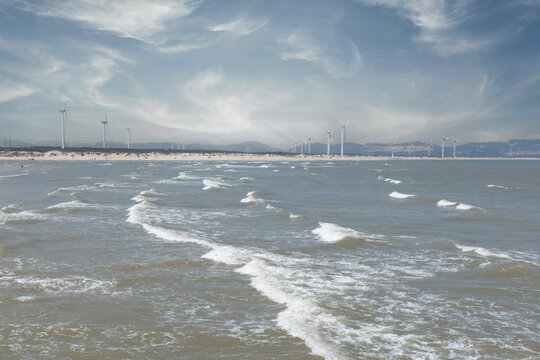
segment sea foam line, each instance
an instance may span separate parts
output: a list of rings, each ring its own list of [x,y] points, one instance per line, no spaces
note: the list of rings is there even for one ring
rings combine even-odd
[[[349,238],[363,239],[367,241],[379,241],[385,238],[383,235],[377,235],[375,234],[371,235],[363,233],[353,229],[340,226],[336,224],[323,222],[319,222],[319,227],[313,230],[312,229],[312,234],[317,235],[321,241],[328,243],[335,243],[343,240]]]
[[[540,266],[540,264],[530,260],[523,259],[517,258],[505,253],[498,252],[494,252],[485,248],[481,247],[469,246],[462,245],[455,243],[456,248],[460,250],[465,253],[471,252],[483,257],[491,257],[516,261],[520,261],[528,264],[536,266]]]
[[[315,295],[302,296],[307,290],[294,284],[299,271],[288,269],[286,265],[290,260],[281,255],[272,254],[261,251],[257,252],[228,245],[223,245],[199,238],[188,233],[167,229],[147,223],[145,212],[154,206],[148,197],[152,192],[141,193],[131,200],[138,202],[128,209],[127,222],[140,225],[147,233],[163,240],[195,244],[211,250],[201,257],[233,266],[240,266],[234,271],[251,277],[251,285],[263,295],[275,302],[286,305],[286,309],[278,314],[277,325],[292,335],[302,339],[314,354],[322,356],[329,360],[346,359],[334,341],[329,341],[324,334],[324,329],[339,328],[341,334],[353,333],[355,330],[349,328],[337,318],[320,307],[314,299]]]
[[[403,199],[415,197],[417,196],[414,194],[406,194],[395,191],[391,193],[387,196],[394,198],[401,199]]]

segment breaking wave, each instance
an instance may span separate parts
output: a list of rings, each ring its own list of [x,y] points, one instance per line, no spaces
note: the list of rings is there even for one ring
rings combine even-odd
[[[394,191],[387,196],[394,198],[400,199],[404,199],[413,197],[417,197],[416,196],[415,194],[406,194]]]

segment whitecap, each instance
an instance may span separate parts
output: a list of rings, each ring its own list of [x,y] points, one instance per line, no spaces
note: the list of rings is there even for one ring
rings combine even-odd
[[[329,223],[319,222],[319,227],[313,230],[312,229],[312,233],[319,236],[320,240],[325,242],[334,243],[342,240],[348,237],[359,238],[362,234],[355,230],[348,228],[342,227],[333,223]]]
[[[456,207],[457,210],[472,210],[474,209],[481,210],[481,208],[468,204],[464,203],[459,203]]]
[[[44,214],[39,213],[34,210],[26,210],[24,211],[11,213],[7,213],[7,214],[0,211],[0,219],[2,219],[2,222],[18,221],[31,220],[42,220],[47,218]]]
[[[413,194],[405,194],[398,192],[395,191],[391,193],[387,196],[399,199],[402,199],[414,197],[417,195]]]
[[[0,209],[3,211],[15,210],[22,209],[22,206],[20,204],[16,203],[12,204],[10,204],[3,207]]]
[[[47,209],[95,209],[99,207],[99,205],[93,204],[85,203],[79,200],[72,200],[74,201],[64,202],[47,207]]]
[[[246,197],[240,200],[241,203],[263,203],[264,201],[265,200],[258,197],[259,196],[258,192],[254,191],[251,191],[246,194]]]
[[[72,277],[70,278],[20,278],[14,279],[14,282],[28,288],[40,290],[49,293],[82,293],[96,291],[106,293],[117,284],[115,280],[103,280],[80,277]]]
[[[203,188],[203,190],[222,189],[230,185],[224,182],[219,181],[216,179],[215,179],[208,178],[203,180],[203,184],[205,185]]]
[[[437,206],[442,207],[449,207],[457,205],[457,202],[455,202],[449,201],[445,199],[442,199],[437,202]]]
[[[507,254],[501,253],[496,253],[482,247],[465,246],[463,245],[455,244],[456,248],[460,249],[463,252],[472,252],[478,255],[485,257],[492,257],[504,259],[513,260],[514,258]]]

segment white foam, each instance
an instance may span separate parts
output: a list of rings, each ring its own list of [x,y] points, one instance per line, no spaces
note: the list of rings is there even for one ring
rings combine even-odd
[[[48,193],[47,195],[50,196],[57,195],[63,192],[83,191],[95,189],[97,185],[88,185],[84,184],[86,185],[82,185],[70,187],[63,187],[59,188],[56,190]]]
[[[84,203],[78,200],[72,200],[74,201],[64,202],[47,207],[47,209],[95,209],[99,207],[98,205],[94,204]]]
[[[0,178],[13,178],[23,176],[29,175],[29,173],[27,172],[21,172],[23,173],[8,175],[0,175]]]
[[[203,188],[203,190],[222,189],[230,185],[224,182],[219,181],[216,179],[215,179],[208,178],[203,180],[203,184],[205,185]]]
[[[338,225],[330,223],[319,222],[319,227],[313,230],[312,229],[312,233],[319,236],[320,240],[325,242],[334,243],[342,240],[348,237],[352,237],[357,238],[363,236],[358,231],[348,228],[342,227]]]
[[[153,181],[153,183],[160,184],[177,184],[177,181],[172,179],[162,179],[164,180]]]
[[[190,234],[155,226],[144,222],[144,212],[148,210],[144,204],[148,201],[141,195],[142,199],[138,198],[139,203],[133,207],[130,216],[135,213],[142,218],[140,223],[146,232],[158,238],[168,241],[193,243],[209,249],[202,257],[203,258],[233,266],[242,266],[235,271],[251,277],[251,285],[271,300],[285,305],[286,309],[278,315],[277,324],[291,335],[303,339],[307,346],[311,348],[313,353],[332,360],[346,358],[339,348],[340,345],[328,337],[328,332],[340,334],[350,338],[357,336],[356,331],[341,323],[339,319],[318,305],[311,286],[317,288],[317,284],[320,278],[317,273],[313,278],[310,271],[305,272],[300,268],[290,269],[290,265],[294,265],[297,260],[279,255],[267,253],[260,250],[256,252],[227,245],[217,244],[211,241],[200,239]],[[330,227],[349,234],[357,232],[330,223]],[[251,191],[246,196],[257,199],[256,191]],[[325,227],[323,222],[320,227]]]
[[[258,192],[254,191],[251,191],[246,194],[246,197],[240,200],[241,203],[250,203],[254,204],[259,203],[263,203],[264,201],[265,200],[258,197]]]
[[[346,358],[335,343],[328,339],[320,330],[331,327],[338,328],[341,334],[350,332],[336,317],[325,311],[311,298],[302,296],[302,290],[290,280],[295,278],[292,271],[280,266],[274,266],[262,259],[256,258],[235,271],[251,277],[251,285],[269,299],[277,303],[284,304],[287,308],[278,315],[277,324],[293,336],[303,339],[307,346],[312,349],[313,353],[330,360],[342,359]]]
[[[497,185],[490,184],[486,186],[489,188],[493,188],[507,190],[521,190],[518,188],[514,188],[508,187]]]
[[[250,177],[242,177],[238,180],[243,181],[251,181],[255,180],[254,178]]]
[[[264,164],[259,166],[261,167],[259,168],[269,168],[270,166],[271,165]]]
[[[235,173],[239,171],[235,169],[226,169],[228,170],[224,170],[224,172]]]
[[[481,209],[481,208],[471,205],[464,203],[459,203],[456,207],[457,210],[466,210]]]
[[[496,253],[482,247],[462,246],[464,245],[455,244],[456,248],[460,249],[463,252],[472,252],[478,255],[485,257],[492,257],[504,259],[514,260],[514,258],[507,254],[501,253]]]
[[[2,211],[6,211],[13,210],[22,209],[22,206],[20,204],[14,203],[15,204],[10,204],[5,206],[1,208]]]
[[[105,280],[93,279],[82,277],[72,277],[70,278],[20,278],[14,279],[14,282],[28,288],[37,289],[49,293],[82,293],[94,291],[107,292],[116,284],[116,280]]]
[[[298,215],[291,213],[289,214],[289,218],[293,219],[297,219],[303,217],[300,215]]]
[[[190,175],[189,176],[185,170],[184,172],[180,172],[177,176],[172,179],[177,180],[196,180],[201,178],[194,176]]]
[[[26,210],[24,211],[12,213],[7,213],[7,214],[0,211],[0,220],[1,218],[3,223],[11,221],[34,220],[39,220],[46,219],[46,216],[33,210]]]
[[[201,257],[212,260],[218,262],[224,263],[228,265],[242,265],[252,260],[255,254],[249,250],[241,249],[231,246],[225,246],[221,245],[209,244],[212,248],[212,250]]]
[[[384,180],[383,181],[395,184],[399,184],[403,182],[400,180],[389,178],[385,178],[382,176],[378,176],[379,181],[380,180]]]
[[[399,199],[402,199],[414,197],[417,195],[413,194],[405,194],[398,192],[395,191],[391,193],[387,196]]]
[[[437,202],[437,206],[442,207],[449,207],[457,205],[457,202],[454,202],[443,199],[442,199]]]

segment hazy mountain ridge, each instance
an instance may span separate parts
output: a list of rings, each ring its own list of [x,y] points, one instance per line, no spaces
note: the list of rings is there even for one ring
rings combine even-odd
[[[507,142],[474,142],[458,145],[456,143],[456,157],[540,157],[540,140],[517,140],[513,139]],[[131,143],[131,150],[189,151],[191,152],[210,151],[268,153],[284,152],[297,154],[301,152],[301,146],[284,150],[279,149],[260,142],[244,142],[235,144],[209,145],[197,143],[187,144],[160,142],[149,142],[145,143]],[[370,143],[362,144],[350,142],[344,144],[344,155],[351,155],[391,156],[393,151],[394,156],[404,157],[409,156],[426,156],[441,157],[441,146],[432,144],[430,152],[426,143],[418,141],[393,144],[381,143]],[[59,147],[57,143],[49,141],[32,144],[17,140],[12,140],[10,143],[4,140],[3,149],[44,148]],[[67,149],[87,149],[98,150],[102,149],[102,143],[69,143]],[[327,144],[319,143],[312,143],[310,147],[311,154],[327,154]],[[118,142],[109,142],[106,150],[126,150],[126,144]],[[454,157],[454,145],[452,141],[448,141],[445,145],[445,157]],[[331,144],[330,149],[330,154],[341,154],[341,144]],[[308,153],[308,148],[305,144],[303,153]]]

